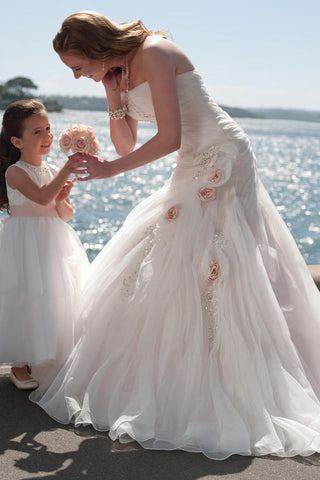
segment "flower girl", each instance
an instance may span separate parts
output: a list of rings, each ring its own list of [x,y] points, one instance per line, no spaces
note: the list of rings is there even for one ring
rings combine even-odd
[[[32,389],[38,387],[38,382],[31,375],[31,367],[41,365],[61,365],[73,346],[74,340],[74,309],[89,263],[85,252],[75,232],[66,222],[71,219],[73,212],[69,199],[69,193],[74,181],[68,181],[70,174],[69,161],[59,170],[42,160],[42,156],[49,153],[53,138],[45,107],[36,100],[24,100],[10,104],[4,112],[0,137],[0,209],[8,211],[9,215],[0,227],[0,362],[13,365],[10,374],[11,381],[20,389]]]

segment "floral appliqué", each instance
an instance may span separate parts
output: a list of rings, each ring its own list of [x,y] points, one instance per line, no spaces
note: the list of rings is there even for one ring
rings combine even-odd
[[[201,152],[195,155],[195,160],[196,164],[195,167],[196,171],[192,178],[205,184],[208,183],[212,183],[219,187],[225,184],[229,179],[231,175],[233,166],[233,161],[235,161],[236,156],[236,152],[232,146],[225,144],[227,145],[212,146]]]
[[[166,218],[168,221],[172,221],[178,218],[180,212],[180,208],[177,206],[173,206],[167,211]]]
[[[151,225],[144,230],[142,237],[136,245],[143,242],[143,247],[137,257],[137,259],[131,270],[123,280],[122,290],[124,294],[127,298],[134,294],[136,284],[139,272],[141,265],[144,260],[150,253],[155,243],[158,230],[160,228],[158,224],[154,225]]]
[[[206,202],[215,200],[216,196],[215,188],[203,187],[198,191],[198,195],[199,199],[203,202]]]
[[[210,273],[208,279],[209,283],[213,283],[219,277],[220,271],[220,266],[217,260],[214,259],[211,263],[210,266]]]
[[[223,177],[223,173],[221,169],[216,169],[213,174],[208,180],[211,183],[218,184],[222,181]]]
[[[198,180],[202,179],[203,176],[207,173],[208,169],[213,167],[217,159],[217,150],[215,146],[213,146],[208,149],[202,152],[201,152],[196,155],[196,160],[198,160],[197,169],[193,176],[193,179]]]
[[[210,346],[213,344],[217,330],[218,326],[217,320],[218,306],[219,308],[217,283],[216,282],[220,275],[220,267],[219,262],[215,259],[213,259],[209,267],[209,275],[207,279],[207,287],[205,291],[201,294],[202,305],[206,315],[206,324],[207,334]]]
[[[208,275],[206,281],[206,286],[201,296],[202,306],[205,313],[207,334],[210,346],[213,344],[217,331],[219,325],[218,322],[219,296],[219,287],[221,276],[221,269],[219,261],[214,257],[213,257],[208,269]],[[226,240],[222,233],[216,233],[212,240],[212,244],[215,250],[224,250],[227,244]]]

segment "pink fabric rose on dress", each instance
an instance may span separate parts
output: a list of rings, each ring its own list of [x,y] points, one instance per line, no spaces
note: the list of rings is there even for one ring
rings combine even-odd
[[[83,125],[75,124],[71,124],[62,132],[59,138],[59,144],[60,148],[63,153],[67,153],[70,149],[74,153],[78,153],[76,152],[92,155],[96,155],[99,151],[99,144],[95,136],[95,130],[91,127]]]
[[[215,200],[216,196],[216,193],[214,188],[204,187],[198,191],[198,196],[202,202],[206,202],[210,201]]]
[[[220,272],[220,268],[219,263],[215,260],[213,260],[210,265],[210,274],[208,278],[208,281],[211,283],[215,281],[219,276]]]
[[[175,206],[173,206],[168,210],[167,215],[166,217],[168,221],[171,221],[177,218],[178,218],[179,214],[179,207]]]
[[[210,183],[218,184],[220,183],[223,177],[223,174],[221,169],[216,169],[218,170],[215,170],[212,176],[208,179]]]

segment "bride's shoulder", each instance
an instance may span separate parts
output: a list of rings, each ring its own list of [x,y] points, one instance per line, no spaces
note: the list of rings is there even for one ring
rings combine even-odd
[[[163,72],[169,68],[171,68],[175,60],[172,50],[171,50],[167,40],[156,35],[152,35],[147,37],[139,49],[133,63],[132,68],[133,72],[142,77],[144,81],[148,81],[150,75],[152,76],[160,70]]]
[[[146,70],[160,69],[169,69],[177,73],[182,73],[193,68],[194,68],[191,62],[182,50],[170,40],[164,38],[157,35],[151,35],[145,39],[140,53],[141,55],[141,63]]]
[[[171,53],[175,51],[179,51],[179,48],[170,40],[159,35],[154,34],[147,37],[144,41],[142,45],[141,51],[142,55],[151,55],[158,54]]]

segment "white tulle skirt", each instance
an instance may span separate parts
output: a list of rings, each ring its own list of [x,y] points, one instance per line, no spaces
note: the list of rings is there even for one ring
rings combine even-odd
[[[195,185],[177,181],[172,189],[169,184],[135,208],[121,229],[93,262],[89,279],[80,302],[80,316],[85,326],[85,332],[49,389],[33,393],[31,398],[59,422],[80,425],[92,424],[96,429],[109,431],[110,437],[124,442],[136,440],[145,448],[202,452],[210,458],[223,459],[233,454],[250,455],[271,454],[281,456],[308,455],[320,450],[320,320],[320,297],[306,266],[290,234],[260,183],[255,191],[258,208],[247,208],[227,188],[216,201],[204,205],[194,200],[197,193]]]
[[[13,217],[0,225],[0,363],[19,365],[28,364],[34,366],[50,360],[61,365],[74,346],[75,325],[75,309],[89,266],[86,254],[74,230],[59,218],[45,217]]]

